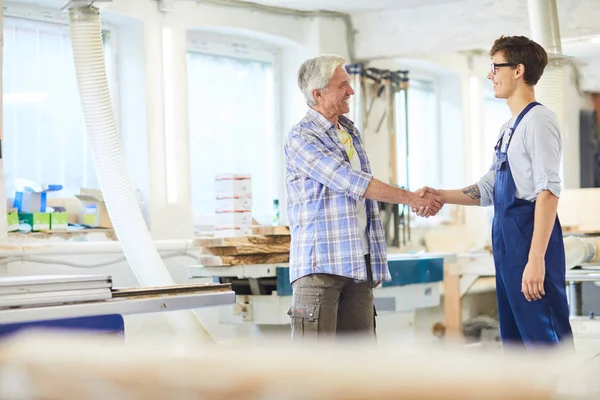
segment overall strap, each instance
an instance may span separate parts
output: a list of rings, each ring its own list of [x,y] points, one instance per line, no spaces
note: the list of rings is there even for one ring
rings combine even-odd
[[[534,107],[538,105],[542,105],[538,102],[532,102],[527,105],[520,113],[517,117],[514,124],[513,125],[510,129],[508,140],[506,148],[506,152],[507,152],[514,132],[524,116]]]

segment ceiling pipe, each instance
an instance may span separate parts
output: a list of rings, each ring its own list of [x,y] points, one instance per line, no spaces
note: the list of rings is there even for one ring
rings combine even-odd
[[[538,43],[545,48],[549,55],[562,55],[562,50],[558,17],[557,5],[556,0],[528,0],[529,21],[531,32],[531,39]]]

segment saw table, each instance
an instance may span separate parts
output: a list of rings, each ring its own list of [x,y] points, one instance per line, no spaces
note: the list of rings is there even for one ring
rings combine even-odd
[[[103,322],[92,322],[106,320],[106,316],[117,316],[121,323],[123,315],[172,311],[233,304],[235,300],[235,294],[231,289],[231,285],[226,283],[179,285],[163,287],[129,288],[114,288],[111,276],[62,276],[45,276],[0,278],[0,334],[9,332],[28,326],[45,326],[68,327],[103,325]],[[113,328],[109,330],[119,330],[123,327]],[[115,323],[113,317],[111,324]]]

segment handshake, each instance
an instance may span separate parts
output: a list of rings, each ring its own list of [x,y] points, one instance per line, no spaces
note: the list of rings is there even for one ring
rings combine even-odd
[[[431,216],[435,216],[441,209],[445,203],[443,196],[436,190],[426,186],[412,193],[410,201],[407,205],[411,207],[412,211],[418,215],[427,218]]]

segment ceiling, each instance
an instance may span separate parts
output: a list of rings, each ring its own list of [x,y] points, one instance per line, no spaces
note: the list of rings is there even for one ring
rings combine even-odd
[[[267,5],[305,10],[326,10],[347,13],[351,16],[355,33],[355,46],[357,59],[389,58],[396,56],[409,56],[430,55],[436,53],[489,48],[494,39],[502,35],[518,34],[533,37],[529,28],[527,1],[523,0],[239,0]],[[580,39],[592,36],[600,36],[600,12],[598,8],[599,0],[557,0],[559,22],[564,53],[572,56],[586,58],[600,57],[600,43]],[[66,4],[69,0],[7,0],[12,2],[37,4],[59,8]]]
[[[251,0],[259,4],[306,10],[317,10],[322,9],[347,13],[351,15],[356,35],[356,54],[359,59],[366,59],[388,57],[400,55],[417,55],[426,53],[478,49],[488,49],[493,41],[501,35],[517,34],[532,37],[529,25],[527,1],[522,0],[310,0]],[[600,11],[598,11],[598,0],[557,0],[561,38],[569,39],[600,34]],[[580,42],[575,48],[565,45],[564,52],[572,51],[583,54],[600,54],[600,45]]]
[[[240,0],[246,2],[252,2],[272,6],[288,8],[300,10],[323,10],[336,11],[346,13],[351,13],[369,11],[376,11],[423,7],[448,3],[460,3],[462,0],[257,0]]]

